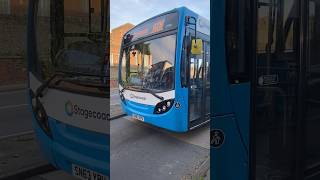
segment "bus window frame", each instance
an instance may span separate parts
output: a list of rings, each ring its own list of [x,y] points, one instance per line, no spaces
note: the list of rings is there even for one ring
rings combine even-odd
[[[108,3],[107,1],[109,0],[100,0],[100,2],[99,3],[101,8],[100,9],[100,30],[98,31],[92,31],[92,17],[94,13],[95,12],[91,12],[92,6],[92,0],[90,0],[88,1],[89,5],[88,7],[89,9],[89,33],[92,34],[90,33],[97,34],[101,34],[99,33],[103,34],[106,29],[107,24],[104,20],[108,18],[106,13],[106,7]]]
[[[178,41],[177,43],[178,37],[178,28],[172,30],[163,32],[156,34],[149,35],[145,37],[140,38],[125,45],[122,42],[119,59],[119,66],[122,67],[122,60],[124,49],[136,44],[146,42],[152,40],[157,39],[168,36],[173,35],[177,36],[176,37],[175,42],[175,48],[174,53],[175,51],[174,67],[173,71],[174,75],[173,84],[173,88],[170,90],[165,90],[155,92],[157,93],[161,93],[171,91],[176,89],[176,82],[177,76],[176,78],[177,59],[177,51]],[[118,72],[119,85],[124,86],[122,78],[122,68],[119,68],[119,74]],[[128,89],[140,92],[145,92],[144,90],[136,89],[132,89],[129,87],[125,87],[128,88]],[[124,39],[121,41],[124,42]]]
[[[34,9],[33,13],[33,17],[35,17],[31,20],[33,21],[32,28],[34,31],[34,36],[35,40],[34,44],[35,48],[35,56],[36,60],[31,63],[29,63],[29,71],[33,73],[35,78],[42,83],[42,84],[46,82],[41,71],[42,66],[41,65],[38,50],[39,45],[38,40],[38,29],[37,27],[38,23],[39,1],[35,0],[34,7],[31,7]],[[100,92],[100,93],[91,92],[83,90],[78,90],[80,89],[75,90],[75,88],[64,88],[62,87],[49,85],[48,88],[71,93],[75,93],[88,96],[105,98],[109,98],[110,95],[109,92],[108,84],[106,84],[106,89],[105,93]],[[105,33],[109,32],[106,27],[108,26],[108,23],[107,16],[104,16],[105,20],[104,18],[101,22],[106,23],[102,25],[105,27],[101,33],[93,33],[96,34],[101,34],[101,37],[104,37],[103,33]],[[49,55],[51,59],[49,59],[49,60],[52,65],[52,66],[56,66],[55,62],[52,59],[52,38],[50,38],[50,51]],[[102,42],[104,40],[108,40],[103,38],[101,39],[101,49],[106,50],[105,44],[108,42]],[[50,36],[52,36],[52,24],[51,20],[48,22],[51,30],[50,31]],[[73,36],[69,36],[70,33],[66,33],[63,31],[64,37],[63,35],[63,39],[66,37],[75,37]],[[51,10],[51,6],[50,8],[50,12],[48,17],[50,20],[52,15]],[[109,78],[109,77],[110,76],[106,75],[105,76],[101,75],[102,76],[96,76],[98,79],[98,77],[102,77]],[[104,5],[105,7],[109,7],[107,2],[105,1]],[[88,33],[84,33],[86,34],[91,34],[89,31]],[[64,23],[63,21],[63,27],[64,25],[65,21]],[[97,89],[101,89],[96,87],[95,87]],[[90,38],[87,35],[88,39]],[[104,56],[105,60],[106,56]],[[62,0],[63,3],[64,0]],[[103,1],[105,0],[100,0]],[[64,10],[63,13],[64,15]]]
[[[246,5],[244,0],[236,1],[235,7],[236,8],[234,13],[237,18],[236,21],[234,18],[230,17],[230,0],[226,0],[225,3],[225,55],[229,84],[236,84],[247,83],[252,81],[252,73],[251,69],[252,64],[250,60],[252,53],[251,51],[256,51],[254,50],[249,50],[252,45],[252,37],[248,36],[247,38],[247,33],[244,29],[248,30],[252,30],[251,19],[247,20],[243,17],[249,14],[245,11]],[[229,37],[228,24],[233,24],[232,33],[236,32],[236,46],[237,44],[236,53],[235,57],[230,57],[228,51],[230,48],[227,37]],[[233,58],[237,58],[237,62],[240,63],[236,65],[237,70],[232,69],[235,72],[231,72],[231,68],[232,64],[231,63],[235,61]],[[244,68],[242,72],[239,72],[239,66],[243,66]],[[235,23],[229,23],[230,18]],[[231,0],[232,2],[236,0]],[[245,21],[245,23],[241,22]]]

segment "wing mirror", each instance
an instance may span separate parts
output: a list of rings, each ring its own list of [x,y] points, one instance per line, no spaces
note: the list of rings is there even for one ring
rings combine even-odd
[[[191,53],[194,55],[200,55],[202,54],[203,44],[203,43],[202,39],[194,39],[192,40],[191,49]]]

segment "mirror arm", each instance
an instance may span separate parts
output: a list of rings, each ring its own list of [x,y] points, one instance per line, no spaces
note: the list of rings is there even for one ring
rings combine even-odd
[[[191,47],[191,35],[190,32],[188,36],[187,36],[186,51],[187,49],[186,56],[186,64],[185,62],[186,67],[185,70],[186,70],[185,74],[186,72],[185,76],[186,80],[186,87],[189,87],[190,85],[190,63]]]
[[[195,36],[195,42],[197,38],[197,19],[195,17],[191,17],[189,18],[194,20],[194,23],[189,23],[190,25],[194,25],[195,29],[194,28],[195,34],[194,32]]]
[[[186,59],[185,68],[185,82],[186,80],[185,86],[188,87],[190,86],[190,77],[187,75],[190,75],[190,61],[191,47],[192,45],[191,40],[192,40],[190,32],[189,31],[189,35],[186,35],[187,39],[186,48],[186,54],[185,61]],[[188,24],[189,25],[194,25],[195,29],[194,27],[195,34],[194,32],[195,38],[195,42],[197,42],[197,19],[194,17],[187,17],[185,25],[187,29]],[[192,19],[195,21],[192,23],[190,23],[190,19]],[[185,34],[187,34],[187,30],[186,29]]]

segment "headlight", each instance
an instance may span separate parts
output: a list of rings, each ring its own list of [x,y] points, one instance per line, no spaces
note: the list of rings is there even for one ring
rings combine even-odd
[[[119,90],[119,95],[121,100],[125,105],[126,103],[125,98],[123,93],[120,91]]]
[[[166,100],[161,102],[157,104],[154,110],[154,114],[160,114],[168,112],[170,110],[174,103],[174,99],[168,99],[170,100]]]
[[[30,96],[31,94],[31,103],[33,112],[35,116],[37,122],[44,132],[50,137],[52,137],[52,135],[49,124],[48,119],[48,117],[44,108],[40,100],[35,97],[33,92],[31,90]]]

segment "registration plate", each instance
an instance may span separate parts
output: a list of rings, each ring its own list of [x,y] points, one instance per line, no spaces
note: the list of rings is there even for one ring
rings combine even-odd
[[[86,168],[76,165],[73,164],[72,166],[72,170],[73,176],[77,177],[83,180],[108,180],[110,179],[106,176],[102,174]]]
[[[133,113],[132,118],[140,121],[144,121],[144,117],[136,114],[134,114]]]

